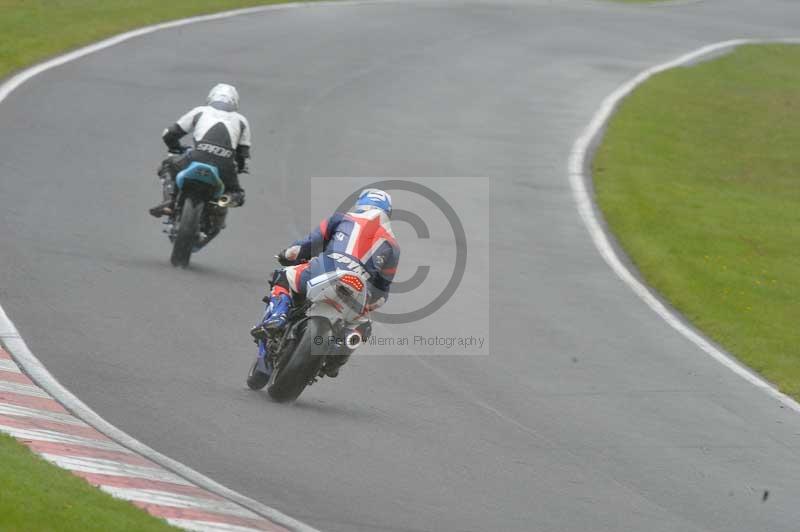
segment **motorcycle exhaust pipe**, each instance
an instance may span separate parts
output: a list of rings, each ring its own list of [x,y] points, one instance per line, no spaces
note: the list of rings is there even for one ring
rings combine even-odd
[[[211,202],[222,208],[225,208],[230,206],[232,202],[232,198],[231,197],[227,195],[223,195],[215,202]]]
[[[352,351],[359,347],[363,343],[363,339],[361,335],[355,331],[350,331],[345,337],[345,343],[346,347]]]

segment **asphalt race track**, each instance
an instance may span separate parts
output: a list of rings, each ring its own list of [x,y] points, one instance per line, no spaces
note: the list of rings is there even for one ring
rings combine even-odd
[[[800,522],[800,418],[701,352],[648,309],[603,263],[576,211],[566,172],[570,147],[606,95],[641,70],[712,42],[741,37],[788,37],[800,28],[800,4],[790,0],[715,0],[648,7],[565,0],[521,2],[413,2],[312,7],[264,13],[156,32],[51,70],[27,82],[0,106],[0,301],[32,349],[61,382],[107,419],[156,449],[243,493],[326,531],[796,531]],[[493,306],[490,356],[392,356],[355,358],[338,380],[312,387],[295,406],[279,406],[243,386],[253,349],[246,332],[262,310],[260,300],[275,252],[309,228],[306,196],[309,176],[487,176],[493,181],[493,228],[489,245],[474,252],[491,258],[493,296],[473,303]],[[236,82],[255,132],[253,175],[244,177],[248,204],[231,214],[227,230],[184,271],[169,267],[169,245],[146,209],[159,198],[153,171],[163,152],[159,132],[221,80]],[[451,304],[436,318],[459,322],[459,307]],[[420,322],[420,334],[436,334],[432,323]]]

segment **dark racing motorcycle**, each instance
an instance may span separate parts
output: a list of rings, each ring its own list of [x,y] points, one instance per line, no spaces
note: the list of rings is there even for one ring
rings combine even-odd
[[[166,227],[164,231],[173,245],[171,260],[173,266],[188,267],[192,253],[197,252],[210,242],[224,228],[228,208],[240,206],[239,199],[231,195],[224,195],[225,187],[219,175],[219,171],[215,166],[195,161],[176,176],[176,184],[178,191],[175,203],[175,211],[164,223]]]
[[[323,272],[309,281],[305,301],[295,306],[288,316],[287,324],[281,332],[258,341],[258,355],[251,367],[247,379],[247,386],[255,391],[266,387],[270,397],[279,402],[290,402],[296,400],[305,388],[327,374],[329,368],[341,366],[351,354],[370,335],[369,322],[364,313],[369,294],[368,274],[353,258],[337,253],[326,253],[328,260],[318,262],[327,265]]]

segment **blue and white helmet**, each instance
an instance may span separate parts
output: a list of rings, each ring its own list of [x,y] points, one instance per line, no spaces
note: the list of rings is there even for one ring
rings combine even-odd
[[[237,111],[239,107],[239,95],[237,90],[234,86],[227,84],[221,83],[214,86],[209,93],[207,99],[207,105],[226,111]]]
[[[355,208],[357,211],[366,210],[372,208],[376,208],[381,210],[386,213],[387,216],[391,216],[392,210],[392,203],[391,196],[386,192],[380,189],[370,188],[362,190],[355,203]]]

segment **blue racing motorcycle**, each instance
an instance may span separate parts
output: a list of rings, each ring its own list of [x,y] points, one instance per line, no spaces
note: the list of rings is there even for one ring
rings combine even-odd
[[[165,223],[166,227],[164,231],[173,245],[171,260],[172,265],[186,268],[189,264],[192,253],[200,250],[214,238],[224,228],[228,208],[238,206],[230,196],[224,194],[225,188],[216,166],[194,161],[176,176],[176,184],[178,191],[173,215]]]

